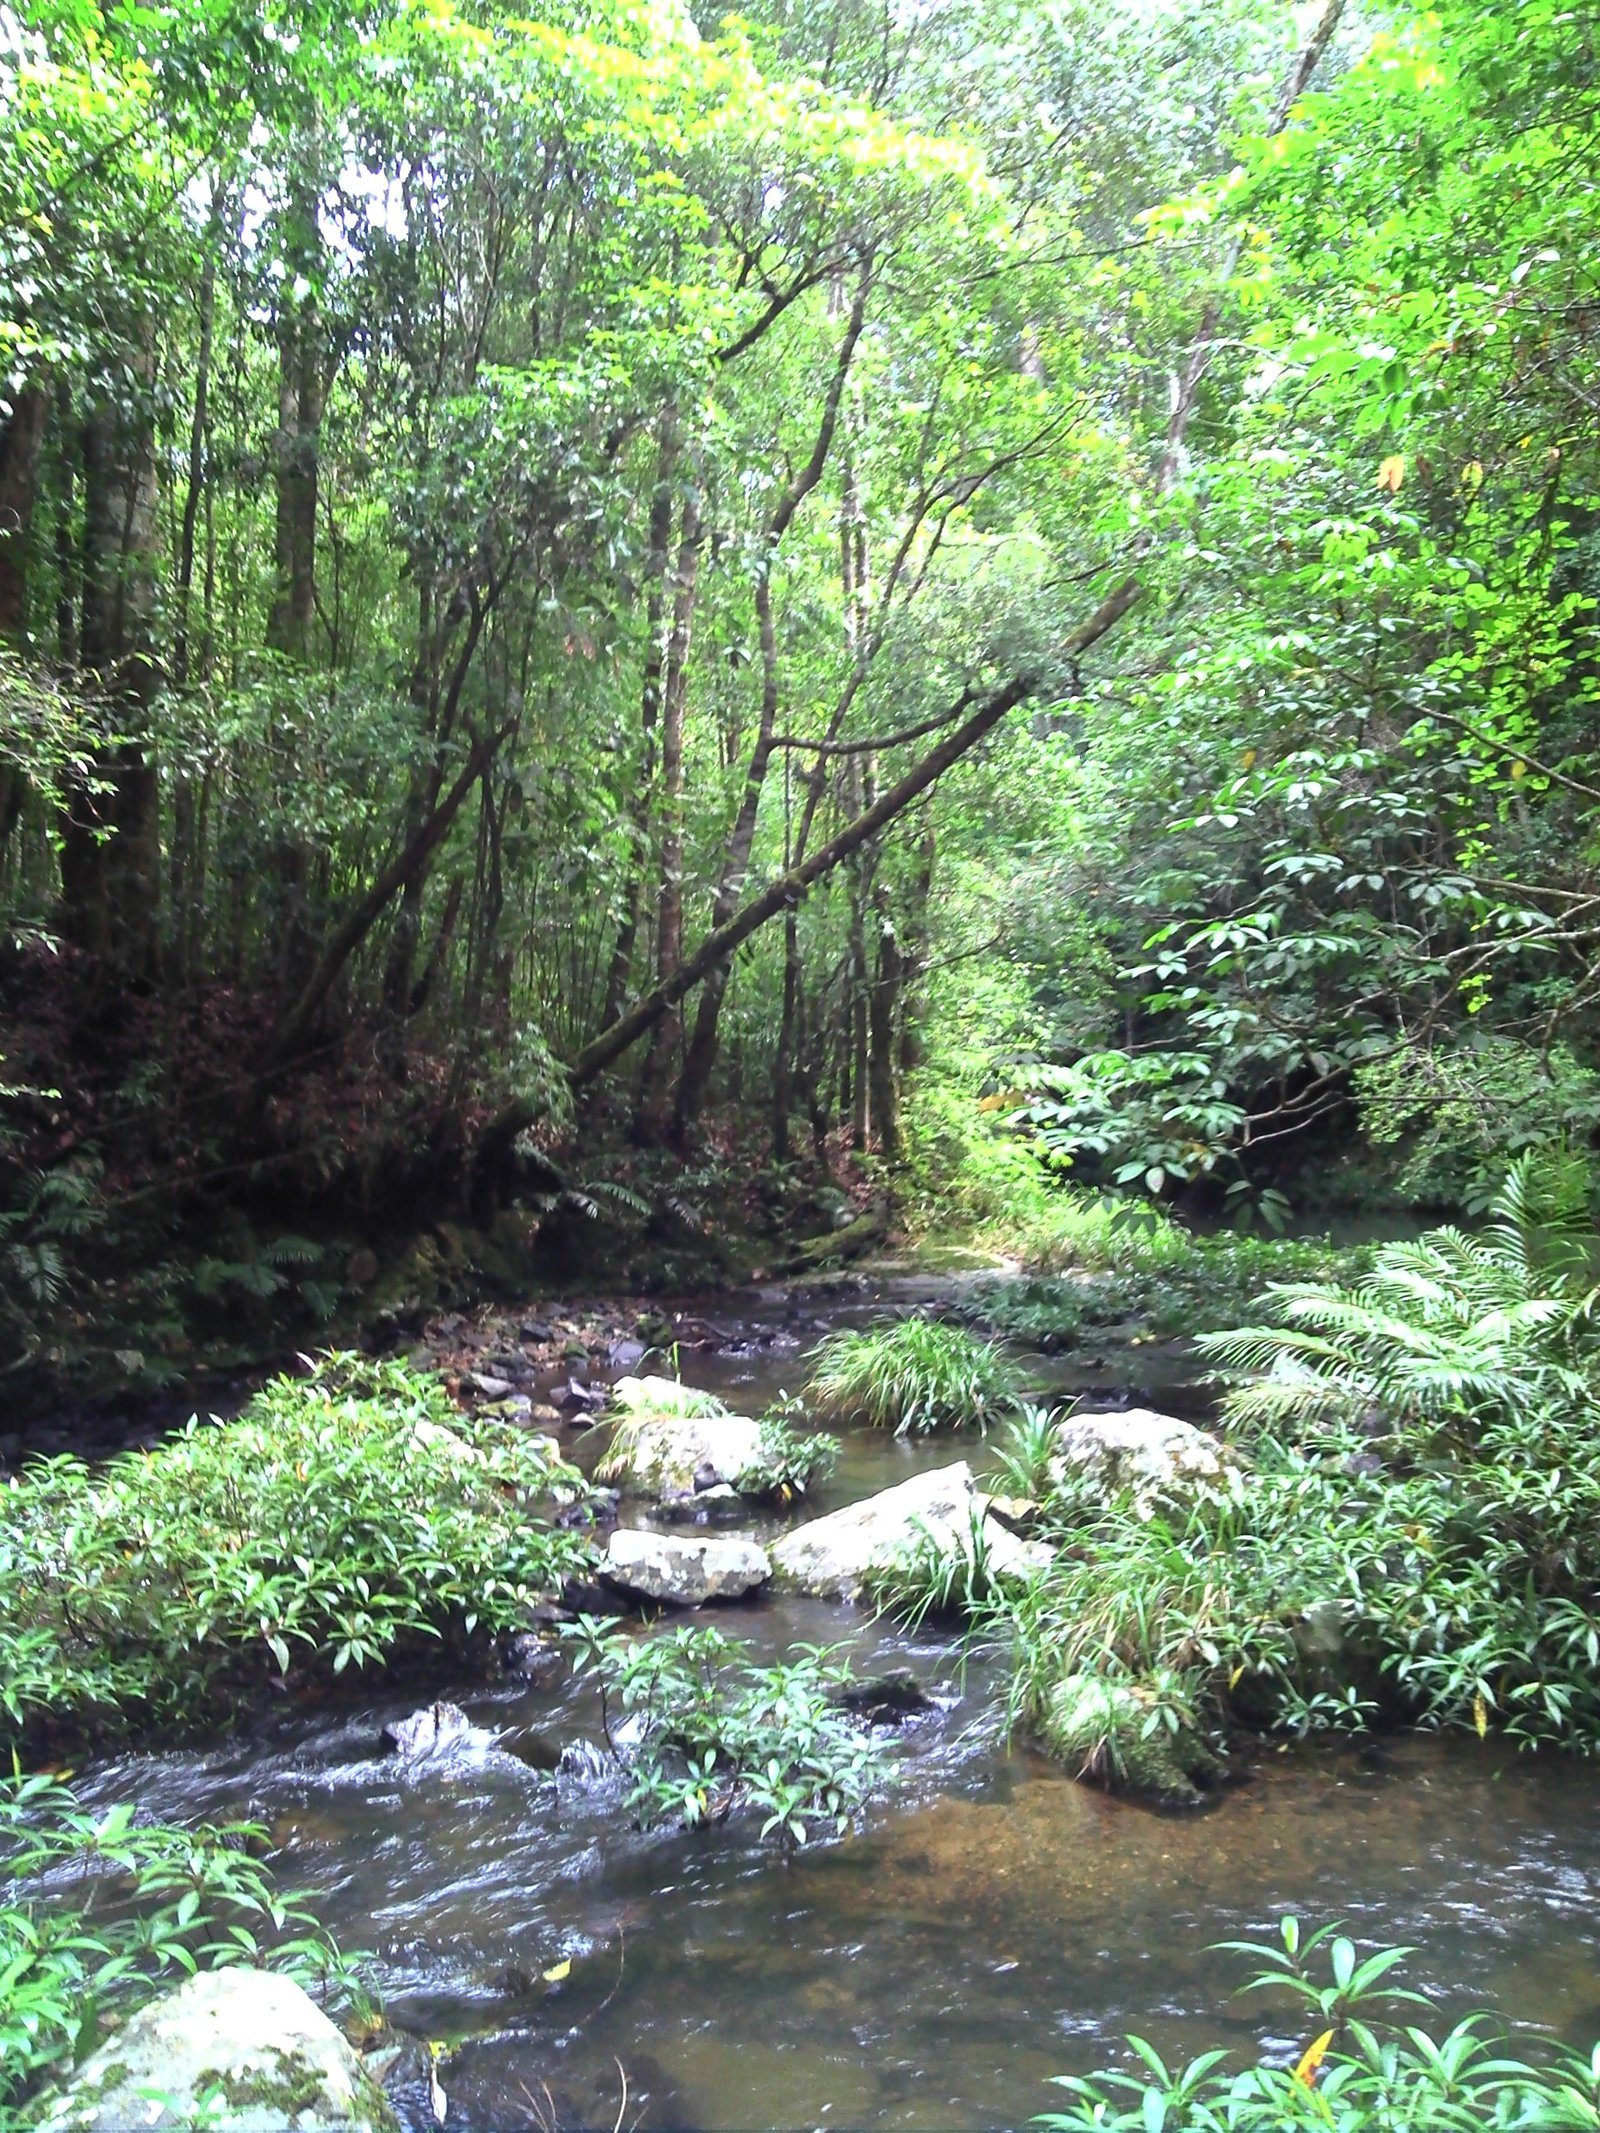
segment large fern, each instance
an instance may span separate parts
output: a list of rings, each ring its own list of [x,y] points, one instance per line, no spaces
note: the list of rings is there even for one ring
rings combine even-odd
[[[1203,1336],[1199,1345],[1227,1368],[1254,1374],[1228,1398],[1229,1415],[1237,1421],[1278,1425],[1301,1418],[1356,1420],[1372,1412],[1393,1425],[1483,1421],[1568,1406],[1590,1396],[1596,1364],[1595,1291],[1587,1286],[1592,1235],[1580,1166],[1564,1155],[1520,1158],[1493,1203],[1490,1222],[1481,1236],[1448,1226],[1380,1250],[1369,1274],[1353,1288],[1304,1282],[1267,1291],[1278,1323]]]

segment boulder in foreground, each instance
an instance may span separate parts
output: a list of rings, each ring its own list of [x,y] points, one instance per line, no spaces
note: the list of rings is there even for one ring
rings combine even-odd
[[[871,1573],[885,1569],[930,1537],[939,1548],[971,1557],[975,1522],[983,1533],[991,1575],[1002,1580],[1026,1575],[1050,1561],[1049,1551],[1019,1538],[988,1514],[988,1500],[975,1486],[969,1463],[961,1461],[919,1475],[863,1501],[803,1525],[774,1544],[771,1557],[781,1582],[819,1597],[858,1598]]]
[[[1229,1494],[1245,1470],[1245,1461],[1222,1439],[1183,1420],[1138,1407],[1121,1412],[1073,1414],[1056,1429],[1048,1474],[1056,1488],[1087,1482],[1105,1502],[1127,1495],[1140,1518],[1186,1512],[1196,1501]]]
[[[626,1529],[612,1533],[600,1571],[606,1581],[629,1595],[676,1606],[697,1606],[709,1601],[740,1598],[772,1577],[772,1565],[765,1551],[752,1540],[736,1536],[689,1537]]]
[[[228,2133],[399,2133],[393,2111],[339,2030],[296,1983],[274,1973],[240,1967],[199,1974],[137,2013],[79,2067],[68,2083],[35,2108],[41,2133],[131,2133],[131,2128],[174,2129],[213,2122],[210,2099],[221,2097]]]

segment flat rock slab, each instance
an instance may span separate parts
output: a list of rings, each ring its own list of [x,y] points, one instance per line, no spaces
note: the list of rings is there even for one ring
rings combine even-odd
[[[601,1576],[619,1589],[633,1596],[676,1606],[698,1606],[708,1601],[739,1598],[771,1579],[773,1566],[766,1552],[751,1539],[733,1536],[684,1536],[624,1529],[612,1533],[601,1566]]]
[[[206,2099],[222,2093],[229,2133],[399,2133],[386,2100],[338,2029],[296,1983],[271,1973],[241,1967],[198,1974],[131,2017],[123,2029],[82,2064],[67,2084],[35,2107],[40,2133],[129,2133],[133,2128],[170,2129],[208,2123]]]
[[[857,1599],[868,1577],[929,1536],[941,1549],[972,1556],[975,1529],[981,1532],[992,1574],[999,1578],[1026,1576],[1051,1561],[1050,1550],[1018,1538],[988,1515],[988,1500],[976,1486],[968,1462],[962,1461],[917,1476],[854,1505],[809,1522],[777,1541],[771,1552],[779,1581],[815,1596]]]
[[[1180,1419],[1145,1409],[1074,1415],[1057,1427],[1049,1470],[1052,1483],[1059,1487],[1075,1480],[1089,1482],[1104,1502],[1127,1495],[1139,1517],[1186,1510],[1200,1499],[1225,1495],[1247,1467],[1241,1456],[1217,1436]]]

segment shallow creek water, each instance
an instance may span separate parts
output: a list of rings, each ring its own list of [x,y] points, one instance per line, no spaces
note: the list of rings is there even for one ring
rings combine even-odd
[[[935,1690],[938,1706],[894,1739],[898,1784],[855,1838],[782,1863],[747,1826],[645,1838],[628,1829],[601,1757],[596,1701],[569,1681],[543,1690],[515,1682],[451,1691],[480,1726],[518,1736],[526,1761],[495,1747],[465,1761],[407,1769],[380,1751],[379,1734],[416,1696],[294,1719],[215,1749],[126,1758],[86,1776],[90,1798],[130,1797],[164,1817],[261,1819],[275,1832],[283,1881],[306,1889],[342,1943],[372,1949],[391,2019],[447,2046],[448,2127],[647,2128],[1017,2128],[1053,2102],[1048,2077],[1114,2061],[1129,2029],[1183,2055],[1216,2043],[1295,2045],[1264,1997],[1230,2000],[1242,1969],[1210,1944],[1269,1935],[1282,1913],[1346,1920],[1361,1939],[1416,1943],[1411,1981],[1439,1992],[1446,2016],[1480,2003],[1579,2043],[1600,2035],[1600,1829],[1588,1766],[1520,1759],[1491,1744],[1394,1740],[1371,1752],[1265,1755],[1255,1775],[1200,1814],[1173,1818],[1105,1798],[999,1739],[992,1668],[940,1634],[909,1634],[821,1602],[783,1596],[722,1611],[720,1624],[765,1655],[799,1642],[846,1645],[861,1671],[909,1665]],[[684,1377],[751,1409],[800,1379],[798,1343],[817,1328],[775,1308],[772,1323],[745,1323],[750,1353],[684,1357]],[[855,1435],[811,1516],[974,1449]],[[412,2127],[432,2126],[423,2083],[396,2097]]]

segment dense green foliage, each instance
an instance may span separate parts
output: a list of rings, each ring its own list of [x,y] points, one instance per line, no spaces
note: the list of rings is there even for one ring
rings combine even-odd
[[[1268,1292],[1285,1325],[1211,1337],[1203,1345],[1252,1371],[1228,1402],[1251,1466],[1150,1514],[1124,1497],[1105,1502],[1083,1479],[1051,1475],[1040,1422],[1024,1420],[1004,1462],[1006,1479],[1033,1478],[1043,1530],[1060,1543],[1049,1572],[990,1598],[990,1617],[1012,1641],[1012,1716],[1050,1734],[1060,1715],[1062,1685],[1084,1674],[1140,1701],[1105,1704],[1103,1733],[1078,1760],[1114,1776],[1127,1765],[1129,1743],[1167,1730],[1226,1736],[1237,1725],[1308,1731],[1363,1728],[1382,1714],[1434,1726],[1501,1727],[1519,1741],[1599,1749],[1600,1390],[1586,1254],[1561,1215],[1563,1177],[1520,1165],[1495,1202],[1492,1226],[1478,1239],[1447,1230],[1379,1251],[1371,1275],[1355,1289],[1300,1284]]]
[[[1021,1384],[1016,1366],[1000,1347],[962,1328],[936,1319],[915,1316],[829,1335],[812,1354],[805,1396],[810,1409],[826,1418],[857,1420],[904,1435],[920,1435],[943,1429],[984,1428],[1015,1398]]]
[[[381,1663],[419,1641],[462,1649],[495,1631],[523,1626],[528,1604],[590,1559],[587,1542],[552,1528],[547,1514],[587,1488],[540,1437],[461,1420],[437,1383],[399,1366],[333,1356],[306,1376],[275,1380],[233,1421],[191,1425],[161,1446],[92,1468],[71,1457],[37,1461],[3,1483],[4,1527],[0,1535],[0,1709],[12,1740],[49,1727],[93,1733],[218,1715],[274,1675],[291,1682]]]
[[[712,1628],[688,1626],[642,1639],[616,1637],[604,1625],[588,1619],[575,1628],[581,1666],[599,1679],[608,1740],[627,1741],[623,1753],[630,1776],[629,1803],[643,1828],[669,1821],[695,1828],[744,1810],[762,1815],[761,1831],[789,1850],[804,1845],[820,1831],[843,1836],[888,1772],[869,1732],[843,1709],[837,1692],[850,1681],[849,1669],[823,1650],[801,1647],[782,1663],[764,1667],[751,1664],[744,1646]],[[626,1734],[610,1726],[610,1699],[615,1698],[628,1721]]]
[[[1245,1989],[1271,1989],[1290,1998],[1300,2022],[1311,2029],[1303,2055],[1288,2065],[1269,2060],[1241,2072],[1229,2071],[1227,2051],[1209,2051],[1184,2066],[1168,2066],[1145,2041],[1132,2039],[1138,2070],[1060,2079],[1070,2105],[1037,2121],[1054,2133],[1286,2133],[1297,2127],[1335,2133],[1470,2133],[1483,2127],[1578,2130],[1600,2125],[1600,2046],[1588,2057],[1556,2051],[1544,2065],[1530,2063],[1475,2015],[1442,2035],[1398,2016],[1405,2004],[1426,2005],[1421,1996],[1389,1982],[1409,1949],[1383,1948],[1363,1958],[1350,1939],[1330,1927],[1302,1937],[1296,1919],[1282,1921],[1281,1945],[1231,1944],[1236,1951],[1264,1964]]]
[[[8,2110],[48,2069],[72,2062],[94,2046],[101,2018],[123,2013],[162,1982],[228,1964],[255,1963],[286,1971],[314,1990],[343,1999],[360,1994],[358,1970],[323,1935],[297,1898],[276,1891],[253,1849],[265,1843],[266,1832],[251,1824],[185,1829],[136,1821],[129,1806],[88,1813],[60,1781],[42,1776],[0,1780],[0,2122],[12,2123]],[[48,1897],[29,1892],[45,1876],[54,1884]]]
[[[897,1164],[922,1217],[1005,1214],[1034,1156],[1135,1196],[1191,1192],[1267,1228],[1313,1196],[1482,1203],[1507,1155],[1595,1128],[1592,726],[1597,448],[1591,354],[1597,184],[1591,27],[1550,4],[1377,11],[1333,0],[1314,25],[1264,0],[1140,9],[816,4],[706,21],[670,1],[583,0],[515,19],[494,7],[156,6],[29,0],[7,33],[0,167],[12,205],[0,271],[0,902],[7,1061],[0,1110],[0,1336],[23,1357],[96,1288],[117,1290],[125,1350],[174,1346],[235,1316],[338,1307],[355,1201],[372,1223],[446,1207],[486,1227],[512,1191],[552,1225],[576,1204],[519,1150],[599,1152],[581,1200],[670,1226],[727,1165]],[[663,1142],[698,1159],[682,1177],[647,1153]],[[996,1152],[1010,1119],[1032,1155]]]

